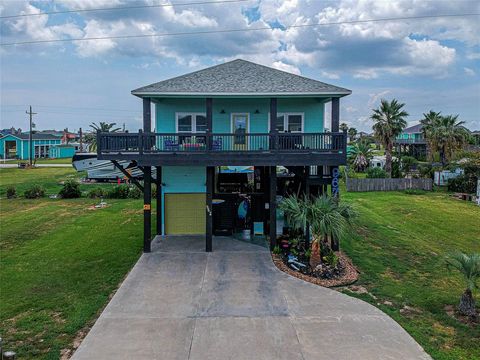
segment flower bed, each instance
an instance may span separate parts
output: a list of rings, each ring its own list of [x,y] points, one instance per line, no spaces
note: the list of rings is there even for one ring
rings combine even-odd
[[[290,268],[285,262],[285,258],[277,254],[272,254],[273,261],[277,268],[290,275],[308,282],[325,287],[345,286],[354,283],[358,278],[358,271],[353,265],[350,259],[346,255],[341,252],[335,253],[339,258],[339,265],[338,263],[339,270],[337,276],[330,278],[322,278],[317,276],[312,272],[308,273],[308,270],[303,273]]]

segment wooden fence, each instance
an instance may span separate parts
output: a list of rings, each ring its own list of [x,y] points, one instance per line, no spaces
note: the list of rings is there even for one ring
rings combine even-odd
[[[397,191],[411,189],[419,189],[429,191],[431,191],[433,182],[432,179],[423,179],[393,178],[374,178],[358,179],[346,178],[346,187],[348,192],[357,192],[380,191]]]

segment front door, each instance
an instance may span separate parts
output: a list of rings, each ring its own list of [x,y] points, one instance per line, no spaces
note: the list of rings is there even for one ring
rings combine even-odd
[[[233,142],[233,150],[247,150],[248,146],[248,138],[246,135],[249,129],[249,113],[243,113],[241,114],[232,114],[231,120],[232,124],[231,125],[233,135],[234,133]]]

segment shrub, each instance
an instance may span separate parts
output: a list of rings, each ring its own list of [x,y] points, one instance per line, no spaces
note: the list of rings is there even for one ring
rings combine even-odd
[[[108,198],[123,199],[124,199],[128,198],[129,192],[129,186],[127,185],[117,185],[108,190],[106,194]]]
[[[475,193],[477,186],[477,178],[472,174],[464,174],[449,180],[447,186],[449,191],[455,192],[468,193]]]
[[[434,174],[432,165],[428,163],[423,163],[425,164],[419,164],[417,167],[418,170],[421,177],[424,178],[433,178],[433,176]]]
[[[387,176],[387,174],[385,170],[379,167],[372,167],[374,168],[369,168],[367,172],[367,178],[386,178]]]
[[[143,193],[138,187],[134,186],[129,187],[128,198],[134,199],[138,199],[142,197],[143,195]],[[153,194],[152,195],[153,197]]]
[[[77,181],[73,179],[70,179],[65,181],[63,186],[59,193],[59,196],[63,198],[77,198],[81,197],[81,194],[80,185]]]
[[[336,268],[338,264],[339,260],[339,258],[332,250],[329,254],[323,257],[324,262],[334,268]]]
[[[13,186],[8,186],[6,190],[6,195],[8,199],[11,199],[16,197],[16,188]]]
[[[279,246],[277,245],[276,245],[273,250],[272,252],[277,255],[281,254],[281,250]]]
[[[99,187],[95,188],[94,188],[88,191],[87,196],[89,198],[101,198],[106,196],[106,191]]]
[[[24,193],[24,197],[28,199],[32,199],[44,197],[45,195],[45,190],[42,186],[38,185],[35,184],[26,189]]]
[[[405,156],[401,158],[401,168],[406,172],[410,172],[414,166],[418,164],[418,160],[415,158],[411,156]]]

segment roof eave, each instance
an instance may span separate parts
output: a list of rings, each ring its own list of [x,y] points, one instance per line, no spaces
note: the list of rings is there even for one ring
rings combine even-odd
[[[142,91],[132,90],[131,94],[140,98],[151,97],[343,97],[351,94],[352,90],[347,90],[327,92],[323,93],[319,92],[313,92],[269,93],[234,93],[218,92],[204,93],[182,92],[160,92]]]

